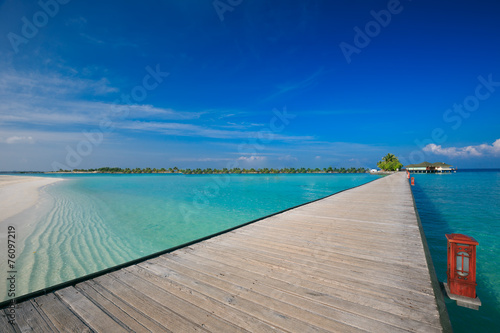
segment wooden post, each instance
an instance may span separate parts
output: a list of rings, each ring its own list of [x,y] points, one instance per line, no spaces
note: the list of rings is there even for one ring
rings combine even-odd
[[[447,284],[445,284],[445,289],[449,297],[457,301],[457,305],[474,309],[478,309],[481,303],[476,294],[476,247],[478,243],[475,239],[469,236],[461,234],[445,234],[448,241],[447,250]]]

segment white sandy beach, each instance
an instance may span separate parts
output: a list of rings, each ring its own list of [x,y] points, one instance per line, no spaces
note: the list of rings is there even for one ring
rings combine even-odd
[[[14,216],[35,205],[39,199],[39,192],[42,187],[62,180],[58,178],[37,177],[31,176],[20,176],[0,175],[0,224],[10,217]]]
[[[7,226],[15,226],[15,262],[18,263],[18,260],[24,248],[26,238],[32,233],[37,222],[37,218],[50,207],[50,200],[42,194],[42,188],[46,186],[62,180],[58,178],[39,177],[31,176],[20,176],[0,175],[0,244],[2,249],[7,249]],[[28,287],[30,272],[28,268],[31,266],[34,259],[28,256],[23,266],[15,266],[18,272],[16,282],[17,290],[20,294],[28,292]],[[6,281],[7,267],[7,260],[0,260],[0,280]],[[2,283],[0,286],[0,301],[7,299],[6,284]]]

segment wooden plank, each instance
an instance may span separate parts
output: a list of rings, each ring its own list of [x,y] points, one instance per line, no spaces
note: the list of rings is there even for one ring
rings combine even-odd
[[[339,277],[343,277],[347,280],[352,279],[358,281],[373,281],[386,280],[384,285],[392,287],[396,287],[406,289],[410,286],[411,290],[425,290],[430,283],[430,278],[426,281],[422,278],[415,281],[415,283],[408,277],[403,276],[396,273],[384,270],[366,270],[355,268],[350,268],[348,264],[345,267],[332,265],[328,265],[328,261],[323,262],[318,259],[315,261],[304,260],[298,255],[292,257],[275,254],[258,250],[253,250],[250,248],[237,253],[234,249],[231,258],[238,260],[237,256],[243,256],[248,259],[252,258],[256,260],[266,257],[270,257],[278,260],[281,268],[285,269],[294,270],[298,272],[311,271],[312,268],[321,270],[327,274],[335,275]],[[212,246],[211,249],[207,249],[202,252],[194,251],[191,254],[199,255],[204,258],[217,258],[217,256],[207,257],[203,252],[211,251],[222,252],[224,248]],[[296,264],[300,264],[303,270],[297,269]]]
[[[298,279],[302,281],[314,283],[320,285],[334,287],[339,290],[346,290],[367,297],[373,296],[378,299],[387,301],[391,303],[396,302],[399,304],[414,306],[420,309],[426,309],[430,311],[433,307],[428,298],[422,300],[408,297],[411,296],[407,292],[397,293],[393,290],[382,290],[374,288],[372,284],[368,283],[354,283],[348,280],[336,278],[333,274],[327,278],[320,278],[307,272],[301,272],[296,270],[278,269],[272,266],[259,264],[247,259],[243,262],[237,257],[235,258],[229,255],[222,256],[208,256],[207,250],[195,254],[200,256],[205,260],[219,260],[244,269],[270,276],[281,275]]]
[[[233,256],[228,254],[224,256],[223,261],[244,270],[257,270],[263,274],[273,276],[279,272],[312,282],[329,286],[335,286],[338,288],[345,288],[357,293],[364,295],[371,295],[377,297],[394,299],[405,304],[410,301],[415,305],[421,308],[431,310],[433,307],[432,298],[428,296],[424,298],[421,294],[410,293],[407,291],[394,288],[382,288],[362,279],[358,281],[350,279],[340,278],[334,274],[326,275],[323,279],[315,272],[303,271],[295,269],[290,269],[283,266],[276,266],[262,265],[261,262],[257,262],[252,259],[245,258],[243,263],[237,256]],[[197,253],[204,260],[208,259],[221,260],[220,256],[209,256],[207,248],[203,252]]]
[[[232,293],[220,286],[216,286],[202,282],[190,276],[184,275],[170,268],[157,264],[155,260],[150,260],[145,263],[139,265],[139,267],[146,269],[162,277],[189,289],[194,290],[206,296],[217,300],[226,306],[228,312],[236,309],[260,320],[272,326],[276,327],[278,332],[282,330],[289,332],[302,329],[305,332],[315,332],[314,327],[308,325],[294,318],[289,318],[285,315],[277,311],[262,306],[243,297],[237,293]]]
[[[330,243],[328,247],[324,251],[329,251],[343,253],[360,258],[366,259],[374,261],[384,262],[390,264],[399,264],[408,262],[412,262],[412,266],[416,266],[421,268],[425,270],[426,266],[425,258],[420,257],[418,261],[417,258],[418,257],[396,253],[390,253],[388,252],[377,255],[372,254],[368,247],[365,250],[348,247],[334,243]],[[269,241],[279,241],[271,235],[264,235],[260,238]],[[285,239],[281,238],[278,240],[286,244],[287,243],[297,243],[288,241]],[[302,244],[309,241],[306,240],[304,241],[296,241]],[[423,255],[423,251],[419,254]]]
[[[339,298],[334,298],[330,304],[325,304],[310,296],[316,292],[314,290],[302,292],[295,286],[285,281],[277,281],[270,287],[269,282],[272,278],[269,276],[260,276],[231,265],[224,265],[222,269],[218,270],[214,262],[186,260],[191,258],[177,256],[175,259],[182,260],[182,264],[190,269],[210,275],[223,280],[260,293],[264,295],[270,295],[283,301],[308,311],[314,312],[347,324],[356,322],[356,326],[367,331],[373,330],[378,331],[393,331],[409,329],[418,332],[428,332],[437,331],[438,327],[432,326],[432,324],[425,323],[406,318],[405,319],[386,312],[374,310],[349,301],[345,301]]]
[[[90,280],[79,284],[75,287],[82,292],[95,303],[99,305],[102,309],[110,315],[116,317],[134,331],[140,332],[141,331],[164,332],[168,331],[166,327],[162,326],[147,316],[138,311],[133,307],[124,302],[119,298],[92,280]]]
[[[418,321],[427,322],[428,317],[428,311],[422,307],[409,304],[402,305],[393,298],[384,299],[379,297],[372,297],[368,294],[356,292],[344,288],[312,282],[307,279],[290,275],[285,273],[273,272],[269,275],[267,271],[262,271],[252,265],[247,265],[244,267],[240,267],[227,260],[221,256],[217,261],[203,257],[202,261],[212,267],[213,274],[226,275],[228,271],[237,274],[245,270],[250,272],[254,275],[256,280],[263,281],[273,287],[278,288],[280,284],[284,283],[290,286],[290,291],[300,290],[300,294],[306,297],[312,296],[316,299],[321,299],[322,302],[329,303],[330,298],[334,299],[333,303],[337,304],[337,299],[345,300],[356,303],[362,306],[386,312],[397,314]],[[435,321],[430,320],[428,323],[432,325]],[[196,256],[196,253],[191,254]]]
[[[294,213],[299,213],[306,214],[312,217],[320,217],[333,216],[346,217],[363,220],[374,220],[373,217],[377,217],[374,221],[387,222],[392,221],[402,226],[409,225],[411,221],[415,219],[415,216],[407,209],[398,211],[392,206],[384,206],[382,202],[378,210],[368,209],[359,210],[361,207],[350,209],[336,209],[317,203],[318,204],[312,203],[313,206],[302,209],[298,208],[297,212],[291,212]],[[397,222],[401,219],[405,220],[407,222],[401,223]]]
[[[297,277],[304,280],[308,280],[312,282],[326,285],[335,286],[338,288],[348,289],[363,294],[372,295],[376,297],[393,299],[406,305],[407,301],[408,300],[422,308],[430,307],[429,298],[413,297],[415,296],[405,291],[398,292],[398,291],[391,288],[375,288],[371,283],[362,281],[354,282],[354,281],[336,277],[334,274],[324,277],[313,274],[309,272],[305,272],[287,269],[283,267],[263,264],[246,258],[243,262],[240,261],[240,257],[233,257],[228,254],[224,256],[223,260],[228,262],[231,261],[235,266],[248,267],[248,269],[258,269],[266,274],[272,275],[280,272]],[[220,260],[220,256],[214,256],[208,257],[208,251],[204,251],[199,253],[200,256],[211,259]]]
[[[402,272],[408,272],[410,268],[414,272],[418,272],[418,275],[424,276],[427,271],[425,268],[411,266],[410,263],[404,262],[397,264],[391,264],[381,261],[376,261],[364,258],[355,257],[354,255],[345,253],[340,251],[333,251],[329,248],[325,246],[320,249],[312,249],[304,247],[300,247],[293,243],[293,244],[281,242],[277,245],[273,242],[269,242],[259,241],[247,238],[239,241],[234,238],[230,238],[222,239],[222,238],[213,243],[228,246],[235,246],[235,244],[243,246],[251,246],[255,249],[260,249],[263,251],[267,251],[269,247],[279,246],[281,251],[295,253],[301,253],[312,258],[322,260],[335,261],[341,264],[347,263],[356,267],[365,267],[377,270],[377,269],[389,271]]]
[[[308,226],[323,227],[327,227],[346,226],[350,228],[363,231],[370,234],[376,234],[380,228],[390,231],[396,228],[398,230],[404,229],[409,230],[418,230],[418,226],[411,222],[416,220],[415,216],[405,219],[408,223],[400,223],[396,220],[389,221],[384,218],[380,218],[374,219],[372,214],[368,219],[357,219],[353,216],[348,218],[339,216],[334,212],[330,211],[328,214],[326,210],[324,215],[320,215],[316,213],[308,213],[298,210],[296,211],[290,211],[286,214],[275,216],[266,221],[266,223],[258,222],[252,225],[259,226],[276,226],[285,224],[287,225],[304,227]],[[243,230],[242,228],[235,231]]]
[[[423,274],[414,274],[419,271],[409,266],[406,267],[406,270],[389,270],[379,266],[376,262],[365,261],[365,265],[356,265],[347,260],[339,261],[334,256],[326,257],[321,257],[314,252],[309,255],[302,253],[305,251],[296,252],[292,252],[282,248],[277,245],[272,243],[268,244],[257,243],[248,245],[247,242],[241,242],[237,244],[238,248],[244,251],[249,251],[254,254],[261,254],[265,256],[271,256],[282,260],[295,262],[308,266],[321,267],[325,270],[341,270],[344,274],[348,274],[353,276],[362,275],[382,276],[390,281],[405,281],[416,286],[428,287],[431,279]],[[213,248],[219,247],[226,250],[230,245],[237,246],[232,243],[228,245],[224,243],[212,243]]]
[[[348,201],[343,201],[336,198],[331,198],[323,201],[313,203],[311,206],[304,206],[297,209],[297,212],[308,213],[312,215],[325,216],[329,216],[329,214],[338,215],[345,215],[346,213],[352,216],[368,216],[367,212],[385,218],[380,221],[388,221],[400,219],[408,219],[401,223],[401,225],[409,224],[416,217],[411,214],[410,206],[401,206],[391,203],[387,204],[384,200],[380,200],[378,205],[375,207],[350,206]],[[411,194],[406,197],[411,199]],[[387,210],[388,206],[392,209]]]
[[[349,225],[353,228],[356,228],[373,230],[380,227],[387,228],[393,227],[398,224],[400,228],[414,229],[419,227],[414,224],[416,219],[414,216],[405,221],[407,223],[400,223],[397,219],[389,220],[374,220],[370,218],[368,219],[359,219],[352,217],[342,217],[338,216],[333,212],[327,215],[321,215],[321,216],[309,214],[297,210],[292,212],[287,215],[277,215],[273,221],[276,223],[281,223],[285,220],[291,223],[303,223],[311,219],[313,223],[321,224],[324,223],[334,222],[334,225]]]
[[[418,236],[419,229],[413,228],[401,228],[396,231],[397,227],[377,226],[366,226],[353,225],[352,222],[348,223],[340,223],[335,219],[327,220],[322,223],[316,224],[313,219],[307,219],[307,223],[299,224],[292,221],[287,223],[284,221],[280,223],[276,223],[267,226],[259,225],[251,226],[255,228],[246,228],[245,232],[254,232],[253,237],[258,237],[257,229],[266,227],[270,231],[280,232],[281,231],[289,233],[306,232],[314,237],[333,238],[337,238],[340,240],[360,242],[365,239],[370,239],[373,243],[382,246],[379,248],[390,247],[399,244],[403,240],[399,238],[403,232],[407,235],[406,244],[414,246],[421,246],[421,242]],[[388,238],[392,239],[390,243],[385,243]]]
[[[129,330],[123,324],[116,321],[97,306],[83,294],[73,287],[68,287],[55,292],[61,299],[65,303],[81,318],[94,330],[100,332],[128,332]]]
[[[152,266],[143,267],[141,263],[124,269],[131,273],[139,276],[161,288],[170,292],[208,311],[212,311],[216,315],[238,326],[251,332],[281,332],[278,328],[268,324],[256,318],[236,309],[228,309],[227,305],[212,297],[207,296],[193,289],[188,288],[165,277],[162,273],[149,269]]]
[[[403,245],[403,240],[391,241],[395,238],[391,235],[386,235],[367,237],[348,235],[345,231],[339,232],[329,229],[322,230],[320,229],[305,229],[281,231],[271,228],[262,228],[260,233],[255,230],[249,230],[245,233],[239,233],[239,235],[246,236],[253,240],[267,240],[276,239],[285,240],[299,245],[305,242],[311,247],[320,246],[326,243],[341,245],[353,251],[365,250],[370,247],[370,253],[380,256],[389,254],[392,251],[398,251],[400,255],[410,256],[415,255],[415,251],[421,251],[423,254],[423,248],[421,243],[415,242],[414,244],[404,243],[407,246],[413,247],[414,251],[408,249],[399,251]]]
[[[354,225],[351,223],[342,223],[333,218],[325,221],[316,222],[313,218],[308,218],[306,223],[298,223],[288,219],[285,223],[277,223],[265,225],[261,224],[256,224],[249,228],[238,230],[242,235],[245,231],[248,233],[256,233],[252,236],[259,236],[257,230],[276,232],[282,232],[289,234],[296,235],[298,231],[318,237],[332,238],[336,236],[341,240],[358,242],[367,238],[381,249],[389,247],[394,247],[394,245],[399,245],[399,241],[405,241],[408,247],[415,246],[422,246],[418,228],[414,227],[410,228],[399,228],[396,226],[382,226],[378,225],[375,230],[373,225],[364,227],[358,224]],[[408,235],[404,240],[396,237],[400,237],[402,232]],[[390,242],[386,242],[388,238],[392,238]],[[408,249],[403,250],[408,252]]]
[[[55,330],[55,328],[50,322],[46,322],[44,317],[42,317],[30,301],[16,304],[16,322],[21,332],[50,332]]]
[[[416,278],[423,277],[426,282],[430,281],[425,275],[426,270],[420,266],[413,265],[411,261],[404,262],[398,265],[393,264],[389,265],[382,262],[385,256],[381,256],[378,260],[371,260],[364,258],[355,258],[354,254],[348,255],[339,251],[332,251],[329,247],[329,242],[322,242],[319,244],[301,244],[297,242],[277,240],[273,241],[260,239],[259,240],[248,238],[238,240],[237,238],[220,239],[219,241],[210,243],[214,246],[235,247],[248,250],[265,252],[270,254],[274,253],[295,258],[302,257],[314,262],[326,262],[330,265],[342,265],[342,268],[354,267],[360,269],[387,271],[415,276],[415,271],[422,272]],[[423,249],[422,252],[415,251],[415,255],[423,255]]]
[[[386,215],[369,210],[365,210],[361,213],[367,217],[361,220],[355,213],[350,213],[348,217],[345,217],[337,211],[333,211],[319,203],[309,204],[313,206],[306,210],[298,208],[287,212],[270,218],[264,223],[261,221],[251,225],[264,226],[272,226],[275,224],[284,222],[298,225],[330,226],[339,225],[347,225],[351,228],[356,228],[370,232],[369,228],[377,227],[384,228],[389,231],[394,230],[406,229],[410,230],[419,229],[415,223],[417,219],[410,209],[404,213],[405,217],[392,215],[393,219],[388,219]],[[377,234],[378,229],[372,229],[371,233]],[[389,206],[384,208],[388,211],[393,209]],[[404,223],[399,222],[404,219]],[[245,230],[246,228],[238,230]]]
[[[381,260],[372,260],[356,257],[352,254],[348,255],[342,251],[332,250],[329,246],[329,242],[323,242],[314,247],[313,245],[307,246],[301,245],[296,242],[284,240],[278,240],[272,241],[247,237],[244,239],[239,239],[235,238],[218,239],[218,242],[211,242],[210,244],[229,247],[238,247],[266,252],[287,254],[291,256],[302,256],[313,260],[326,261],[333,264],[335,262],[341,265],[350,265],[357,268],[361,268],[377,270],[389,270],[404,274],[408,274],[410,267],[414,276],[414,271],[419,271],[419,275],[425,276],[426,268],[412,266],[410,262],[404,262],[397,264],[390,264],[386,263]]]
[[[189,320],[189,319],[181,316],[168,308],[168,304],[163,303],[159,303],[133,288],[116,279],[113,275],[109,274],[97,278],[93,280],[104,287],[136,310],[148,316],[156,321],[164,327],[170,332],[208,332],[207,330]]]
[[[35,298],[33,304],[39,312],[42,312],[54,327],[61,332],[92,332],[90,328],[74,313],[53,293]]]
[[[10,313],[9,308],[4,309],[0,310],[0,332],[17,332],[21,332],[17,324],[12,325],[12,324],[8,322],[10,317],[6,316]]]
[[[316,326],[311,320],[302,314],[297,317],[297,309],[267,296],[257,294],[247,289],[188,269],[173,262],[161,260],[157,259],[148,261],[147,268],[153,267],[164,274],[168,275],[168,278],[186,286],[194,289],[201,293],[218,299],[223,302],[227,303],[229,307],[236,308],[273,325],[285,331],[292,332],[323,332],[325,333],[330,331]],[[360,332],[361,330],[354,327],[349,327],[344,325],[340,331],[345,332]],[[157,261],[168,264],[168,267],[161,265],[156,265]]]
[[[358,277],[347,274],[341,271],[336,271],[334,275],[331,271],[323,270],[316,265],[312,267],[293,262],[288,262],[285,266],[282,260],[262,255],[257,255],[234,248],[228,253],[224,254],[229,257],[244,257],[248,264],[260,264],[267,265],[276,269],[291,271],[297,271],[314,278],[320,278],[329,279],[331,278],[340,279],[354,283],[362,284],[375,289],[383,290],[392,294],[398,294],[403,296],[412,295],[423,302],[427,302],[434,299],[433,290],[429,287],[425,287],[415,286],[409,283],[388,281],[382,277],[370,276],[364,276]],[[208,247],[203,250],[203,255],[211,254],[213,258],[219,255],[217,251]]]
[[[161,262],[167,266],[170,270],[179,273],[176,275],[171,275],[171,278],[178,278],[179,274],[195,279],[205,284],[214,286],[227,291],[233,295],[237,295],[250,301],[257,304],[261,308],[267,308],[280,314],[287,322],[287,327],[280,327],[285,330],[300,331],[311,331],[312,328],[316,332],[340,331],[345,332],[354,332],[365,331],[356,326],[356,323],[347,324],[335,321],[331,319],[306,309],[290,304],[279,299],[281,292],[275,293],[271,296],[258,293],[253,290],[243,287],[241,285],[223,280],[206,273],[191,269],[185,266],[180,264],[176,261],[163,259]],[[182,283],[182,279],[176,281]]]
[[[374,245],[369,245],[370,243],[363,245],[361,244],[357,246],[349,245],[343,243],[324,240],[305,240],[303,239],[290,237],[289,239],[283,239],[276,235],[267,235],[262,237],[252,239],[256,243],[283,245],[290,245],[299,249],[306,248],[316,252],[321,251],[337,253],[344,253],[353,256],[366,259],[373,261],[384,262],[392,264],[411,263],[411,267],[418,267],[425,271],[425,259],[422,263],[422,257],[424,254],[423,248],[415,248],[414,253],[398,253],[397,248],[383,252],[384,251],[372,251],[370,248]]]
[[[211,311],[207,311],[195,305],[164,290],[136,275],[130,273],[124,270],[111,273],[114,277],[134,288],[146,296],[160,303],[168,304],[168,308],[182,316],[189,319],[194,323],[212,332],[242,332],[246,331],[214,315]]]

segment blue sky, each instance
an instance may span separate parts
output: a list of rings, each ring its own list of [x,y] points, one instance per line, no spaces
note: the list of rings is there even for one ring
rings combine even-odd
[[[104,1],[53,0],[31,1],[0,0],[0,170],[49,170],[65,166],[71,169],[108,166],[131,167],[272,167],[375,167],[377,161],[389,151],[406,163],[445,161],[461,168],[500,167],[500,24],[500,6],[492,1],[330,1],[262,0]]]

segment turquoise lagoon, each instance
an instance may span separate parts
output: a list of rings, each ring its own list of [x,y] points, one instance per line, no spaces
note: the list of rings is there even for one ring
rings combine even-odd
[[[436,272],[440,281],[446,282],[447,257],[447,242],[444,234],[451,233],[462,233],[474,237],[479,243],[477,250],[477,292],[482,304],[478,311],[457,306],[455,302],[447,299],[446,304],[454,332],[500,332],[500,176],[500,170],[460,170],[456,173],[448,174],[416,174],[413,190],[416,203],[428,243]]]

